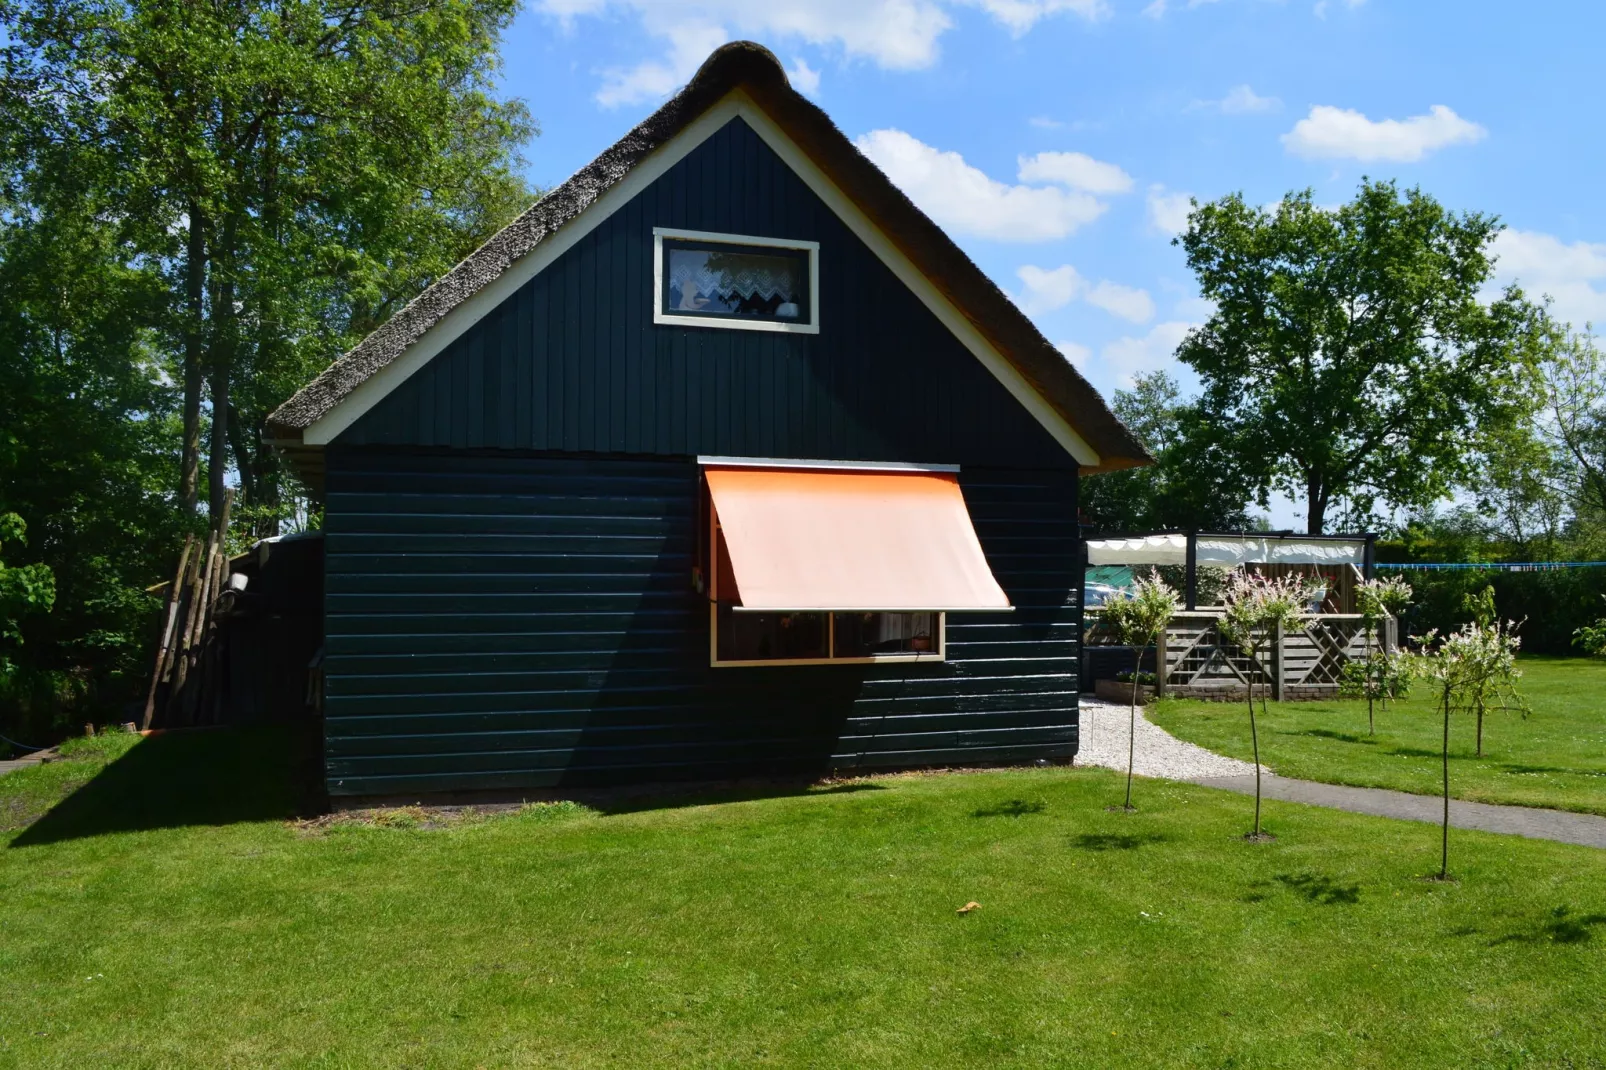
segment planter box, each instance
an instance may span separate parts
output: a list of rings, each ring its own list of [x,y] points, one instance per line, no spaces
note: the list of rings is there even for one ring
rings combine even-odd
[[[1095,694],[1099,699],[1130,705],[1133,697],[1132,690],[1134,685],[1130,683],[1104,679],[1095,680]],[[1155,692],[1154,685],[1138,685],[1138,704],[1146,704],[1153,701]]]

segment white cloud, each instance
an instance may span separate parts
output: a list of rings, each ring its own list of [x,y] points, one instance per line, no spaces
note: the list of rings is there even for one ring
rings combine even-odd
[[[1073,341],[1065,340],[1055,343],[1057,348],[1073,366],[1085,371],[1091,362],[1092,352],[1089,347]]]
[[[603,107],[613,107],[666,96],[685,83],[712,51],[729,40],[728,34],[719,26],[694,24],[666,30],[663,35],[669,42],[669,54],[664,60],[644,62],[633,68],[614,68],[603,72],[603,83],[595,98]]]
[[[1281,107],[1281,101],[1275,97],[1265,97],[1257,95],[1248,84],[1240,84],[1230,89],[1222,100],[1217,103],[1220,111],[1226,114],[1246,114],[1272,111]]]
[[[1498,235],[1493,244],[1493,253],[1497,256],[1496,277],[1500,283],[1518,282],[1532,299],[1545,295],[1553,298],[1553,314],[1580,329],[1588,322],[1606,326],[1606,290],[1598,289],[1595,283],[1606,283],[1606,243],[1575,242],[1568,244],[1549,234],[1507,229]]]
[[[1216,303],[1206,298],[1199,296],[1194,296],[1181,299],[1173,306],[1172,313],[1174,317],[1200,322],[1207,320],[1216,312],[1218,307]]]
[[[1155,184],[1150,187],[1147,198],[1148,213],[1151,226],[1158,232],[1174,237],[1187,229],[1189,215],[1192,211],[1191,194],[1180,191],[1169,191],[1162,184]]]
[[[1137,337],[1126,336],[1107,344],[1100,351],[1100,364],[1124,386],[1130,385],[1137,375],[1173,365],[1175,351],[1194,324],[1180,321],[1169,321],[1155,325],[1145,336]]]
[[[665,54],[632,67],[606,70],[596,98],[605,108],[660,99],[687,81],[713,48],[736,36],[834,49],[851,58],[868,60],[885,69],[908,70],[929,67],[939,56],[939,39],[953,26],[952,11],[959,7],[978,7],[1018,37],[1031,29],[1040,19],[1069,12],[1092,22],[1110,13],[1106,0],[764,0],[756,3],[751,0],[538,0],[537,9],[567,26],[582,18],[605,18],[620,12],[636,16],[644,32],[667,45]]]
[[[1313,14],[1319,19],[1325,19],[1330,6],[1329,0],[1317,0],[1313,8]],[[1344,6],[1352,10],[1358,8],[1364,4],[1366,0],[1343,0]]]
[[[1023,293],[1015,296],[1016,303],[1031,316],[1062,308],[1078,298],[1117,317],[1136,323],[1146,322],[1154,316],[1155,304],[1146,290],[1103,280],[1090,287],[1073,266],[1066,264],[1052,270],[1026,264],[1016,272],[1024,287]]]
[[[854,143],[933,219],[954,232],[1008,242],[1036,242],[1060,239],[1101,215],[1107,206],[1087,193],[1053,186],[1011,185],[995,180],[971,165],[957,152],[938,150],[897,129],[879,129],[860,136]]]
[[[1076,298],[1083,288],[1083,280],[1074,267],[1066,265],[1053,269],[1046,269],[1031,265],[1026,265],[1017,270],[1017,274],[1025,288],[1024,293],[1016,298],[1017,304],[1029,314],[1038,314],[1063,307]]]
[[[985,11],[1007,27],[1017,36],[1024,34],[1041,18],[1061,12],[1077,14],[1090,21],[1097,21],[1110,16],[1110,9],[1105,0],[967,0]]]
[[[1169,9],[1168,0],[1153,0],[1141,11],[1144,16],[1156,19],[1162,18]],[[1184,6],[1190,10],[1205,5],[1218,2],[1218,0],[1187,0]]]
[[[1436,150],[1452,145],[1477,142],[1488,134],[1484,127],[1462,118],[1446,105],[1433,105],[1428,113],[1401,120],[1389,119],[1374,121],[1357,111],[1318,104],[1281,139],[1289,152],[1308,159],[1351,159],[1362,161],[1413,162]]]
[[[1029,125],[1042,129],[1060,129],[1064,127],[1065,123],[1059,120],[1044,116],[1035,116],[1028,119]]]
[[[1019,158],[1018,178],[1023,182],[1051,182],[1096,194],[1124,193],[1131,190],[1133,179],[1117,165],[1096,160],[1079,152],[1042,152],[1033,156]]]
[[[817,92],[820,84],[820,72],[810,67],[808,63],[802,58],[794,58],[792,67],[788,68],[787,73],[789,80],[794,87],[803,93],[812,95]]]
[[[1088,303],[1129,322],[1140,324],[1152,319],[1155,313],[1155,305],[1147,290],[1125,286],[1104,280],[1087,292],[1085,299]]]

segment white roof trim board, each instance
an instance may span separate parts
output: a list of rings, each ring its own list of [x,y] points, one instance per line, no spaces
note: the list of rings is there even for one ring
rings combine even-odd
[[[1195,562],[1200,565],[1231,566],[1246,564],[1364,565],[1365,539],[1308,539],[1246,535],[1242,536],[1198,536]],[[1187,558],[1187,536],[1178,534],[1092,540],[1087,543],[1089,565],[1185,565]]]

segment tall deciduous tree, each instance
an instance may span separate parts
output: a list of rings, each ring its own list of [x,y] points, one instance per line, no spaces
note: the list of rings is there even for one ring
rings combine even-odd
[[[262,420],[288,390],[385,317],[527,203],[529,194],[515,172],[517,148],[533,131],[523,104],[493,97],[499,35],[516,12],[517,0],[1,0],[11,101],[7,117],[32,132],[18,147],[71,172],[70,180],[102,188],[131,256],[159,263],[167,280],[182,420],[178,496],[191,511],[199,494],[204,425],[210,502],[217,509],[231,458],[249,506],[273,499],[278,475],[261,437]]]
[[[1202,419],[1196,406],[1182,400],[1178,383],[1163,370],[1137,376],[1130,390],[1116,389],[1112,409],[1157,460],[1152,466],[1101,475],[1083,482],[1080,508],[1085,521],[1108,532],[1166,529],[1238,530],[1252,526],[1245,509],[1250,496],[1235,467],[1235,453],[1225,447],[1218,433]]]
[[[0,731],[35,740],[61,728],[70,705],[76,722],[121,714],[121,702],[141,691],[151,601],[141,590],[171,566],[185,523],[175,502],[191,509],[232,471],[259,534],[273,534],[286,480],[262,435],[263,418],[298,386],[440,275],[529,201],[516,154],[533,128],[522,104],[496,98],[497,47],[517,0],[0,0],[0,513],[14,512],[26,522],[26,539],[5,546],[7,566],[45,564],[57,577],[54,611],[23,617],[16,673],[0,694]]]
[[[1315,205],[1311,191],[1292,194],[1271,209],[1254,207],[1237,194],[1197,207],[1179,241],[1206,297],[1218,307],[1207,323],[1190,334],[1177,353],[1204,381],[1201,409],[1260,498],[1277,490],[1306,500],[1308,532],[1320,533],[1339,505],[1365,515],[1379,499],[1400,506],[1423,505],[1444,496],[1465,477],[1473,451],[1472,430],[1514,418],[1536,391],[1536,371],[1548,331],[1545,315],[1513,287],[1487,303],[1481,296],[1492,275],[1490,243],[1500,228],[1494,217],[1449,212],[1421,190],[1400,191],[1394,183],[1366,181],[1353,201],[1332,211]]]

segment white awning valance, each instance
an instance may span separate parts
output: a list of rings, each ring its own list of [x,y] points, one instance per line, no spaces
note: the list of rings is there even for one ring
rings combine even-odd
[[[1307,539],[1288,537],[1246,535],[1242,536],[1197,536],[1196,561],[1199,565],[1232,566],[1247,564],[1265,564],[1364,565],[1366,543],[1364,539]],[[1137,537],[1088,540],[1088,565],[1185,565],[1187,557],[1187,535],[1154,535]]]
[[[1186,565],[1186,535],[1155,535],[1127,538],[1088,540],[1088,565]]]

